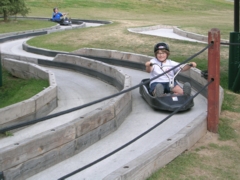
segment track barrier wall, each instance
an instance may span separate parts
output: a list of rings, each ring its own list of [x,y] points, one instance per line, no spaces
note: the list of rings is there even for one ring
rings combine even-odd
[[[74,120],[70,123],[58,127],[49,131],[44,132],[40,134],[10,146],[0,149],[0,171],[3,172],[6,179],[24,179],[33,175],[51,166],[76,154],[85,149],[92,144],[103,138],[116,129],[121,125],[125,118],[131,111],[132,107],[131,92],[129,92],[109,100],[108,104]],[[116,83],[117,82],[117,88],[125,89],[131,86],[131,79],[120,71],[113,67],[101,62],[97,62],[93,60],[89,60],[85,58],[63,55],[58,55],[51,64],[51,66],[59,66],[59,62],[63,68],[66,64],[71,65],[84,67],[88,67],[89,72],[92,68],[93,75],[96,76],[96,68],[99,74],[105,74],[104,78],[108,76],[114,77]],[[23,63],[22,67],[26,68],[24,65],[30,64],[22,62]],[[9,59],[5,58],[6,63]],[[100,75],[97,77],[104,77]],[[101,80],[105,81],[107,80],[103,79]]]
[[[51,111],[57,107],[57,86],[55,78],[55,75],[51,72],[39,66],[38,65],[7,58],[3,58],[2,61],[3,68],[10,72],[13,76],[24,79],[28,79],[32,78],[39,79],[47,79],[50,85],[34,96],[26,100],[0,109],[0,127],[3,128],[17,123],[30,121],[29,120],[45,116],[51,112]]]
[[[185,37],[197,40],[197,41],[201,41],[207,43],[208,43],[208,36],[206,36],[199,34],[188,32],[183,30],[176,26],[159,25],[155,25],[157,26],[143,27],[131,28],[127,29],[131,32],[134,32],[139,33],[143,31],[146,31],[160,29],[173,29],[173,31],[174,33],[179,35]],[[221,42],[223,43],[227,43],[230,41],[222,39]]]

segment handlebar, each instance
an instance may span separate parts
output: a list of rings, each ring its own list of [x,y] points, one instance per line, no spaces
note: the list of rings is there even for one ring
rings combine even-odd
[[[175,74],[173,78],[169,77],[169,76],[166,72],[166,75],[169,79],[169,87],[172,88],[174,87],[174,80],[176,76],[177,76],[184,66],[188,65],[192,67],[193,67],[193,64],[191,63],[187,63],[189,64],[184,64],[181,66],[180,67],[180,68]],[[163,67],[175,67],[171,65],[169,65],[161,66],[156,63],[150,63],[150,67],[151,66],[157,65],[165,74],[165,70],[164,72]]]
[[[185,64],[181,67],[183,67],[187,65],[191,66],[192,68],[193,66],[193,64],[191,63],[187,63],[189,64]],[[150,66],[156,65],[159,66],[157,63],[150,63]],[[173,67],[175,66],[167,65],[169,66],[164,65],[166,66],[160,66],[163,67]]]

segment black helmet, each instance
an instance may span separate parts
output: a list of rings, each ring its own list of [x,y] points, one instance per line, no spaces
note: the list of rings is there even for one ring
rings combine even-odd
[[[157,43],[154,47],[154,53],[159,50],[163,50],[164,49],[168,51],[170,51],[169,48],[169,47],[166,43],[160,42],[162,43]]]

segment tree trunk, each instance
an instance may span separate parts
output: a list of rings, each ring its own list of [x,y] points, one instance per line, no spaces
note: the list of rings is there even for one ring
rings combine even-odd
[[[4,20],[6,23],[8,19],[7,11],[5,10],[3,10],[3,14]]]

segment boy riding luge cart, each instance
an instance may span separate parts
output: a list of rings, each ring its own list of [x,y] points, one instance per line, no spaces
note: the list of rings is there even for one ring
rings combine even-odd
[[[68,13],[63,13],[59,12],[57,7],[56,7],[52,9],[54,10],[53,11],[52,18],[49,20],[59,23],[61,25],[71,25],[72,23],[70,19],[70,18],[67,17]]]
[[[189,82],[184,82],[183,87],[174,79],[181,71],[186,71],[193,67],[197,66],[195,62],[192,62],[179,67],[177,67],[172,70],[171,69],[180,63],[168,59],[170,52],[169,46],[165,43],[161,42],[162,43],[157,43],[154,47],[154,51],[155,57],[149,61],[145,63],[146,71],[150,73],[150,78],[152,79],[160,74],[164,74],[163,75],[140,87],[140,93],[147,102],[151,106],[156,109],[164,110],[173,111],[177,108],[183,105],[191,95],[191,86]],[[183,111],[191,108],[194,105],[193,100],[186,105],[179,110]],[[149,79],[145,79],[141,81],[144,82],[151,80]]]

